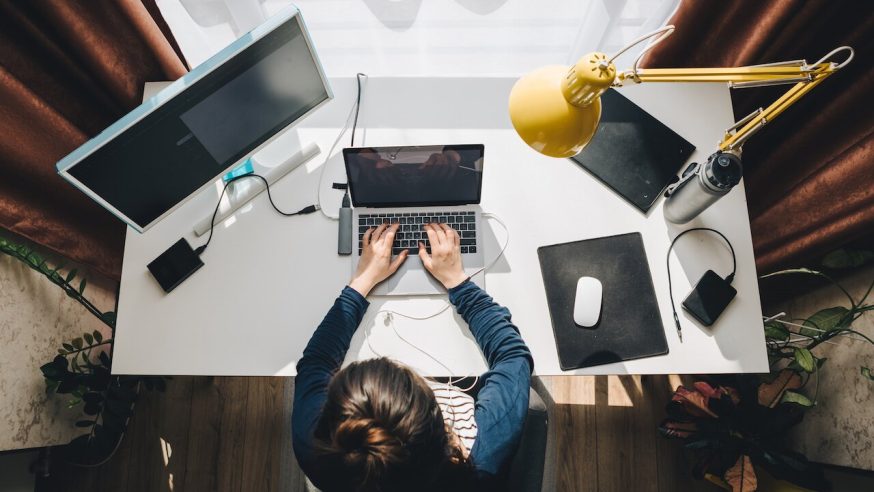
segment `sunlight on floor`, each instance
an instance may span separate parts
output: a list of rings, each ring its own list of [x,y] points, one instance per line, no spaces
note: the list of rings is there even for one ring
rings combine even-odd
[[[172,448],[169,442],[165,441],[163,438],[159,438],[163,459],[164,465],[165,467],[169,465],[169,461],[171,457],[172,453]]]
[[[555,404],[572,405],[595,405],[595,376],[549,376],[540,378]]]
[[[670,387],[669,389],[672,391],[676,390],[676,388],[683,385],[683,383],[680,375],[673,374],[668,376],[668,380]]]
[[[642,385],[640,376],[616,376],[612,375],[607,377],[608,384],[607,387],[607,402],[608,406],[621,407],[634,407],[633,400],[639,400],[642,393]],[[630,396],[629,391],[635,393]]]
[[[679,375],[664,375],[652,376],[630,375],[612,375],[608,376],[545,376],[539,378],[550,397],[556,405],[591,405],[615,407],[634,407],[653,398],[660,399],[672,394],[677,387],[684,385],[684,377]],[[645,378],[653,378],[653,384],[649,384],[644,390]]]
[[[159,438],[163,461],[165,468],[169,466],[170,459],[172,456],[172,447],[169,442],[162,438]],[[168,489],[172,492],[174,489],[173,474],[169,472],[167,480]]]
[[[633,407],[635,402],[640,401],[643,396],[643,389],[641,376],[569,376],[547,377],[541,378],[555,404],[566,405],[594,405],[598,404],[616,407]]]

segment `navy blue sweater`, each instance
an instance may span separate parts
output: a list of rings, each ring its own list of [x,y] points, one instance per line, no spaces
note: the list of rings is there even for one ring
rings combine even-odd
[[[478,434],[470,454],[471,461],[479,477],[489,483],[502,474],[518,444],[528,409],[530,379],[533,366],[532,355],[511,320],[509,311],[496,303],[481,289],[469,281],[449,290],[449,299],[466,322],[484,354],[490,369],[482,376],[483,384],[477,396],[474,417],[477,423]],[[327,387],[333,375],[341,366],[353,335],[361,321],[369,304],[357,291],[346,286],[311,338],[297,366],[292,422],[293,449],[301,468],[316,486],[324,490],[333,490],[331,477],[322,472],[314,455],[313,435],[327,396]]]

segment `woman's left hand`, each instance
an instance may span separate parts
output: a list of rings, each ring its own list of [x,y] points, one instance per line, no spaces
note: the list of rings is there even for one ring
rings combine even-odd
[[[371,228],[366,231],[362,239],[362,251],[357,270],[349,286],[366,297],[372,288],[395,273],[408,256],[407,250],[403,251],[392,260],[392,247],[399,224],[383,224],[375,229]]]

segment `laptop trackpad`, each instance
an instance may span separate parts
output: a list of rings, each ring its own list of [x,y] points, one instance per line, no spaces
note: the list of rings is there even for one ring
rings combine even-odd
[[[432,294],[445,293],[446,289],[435,279],[427,271],[418,255],[410,255],[396,273],[389,280],[389,293],[397,295],[404,294]]]

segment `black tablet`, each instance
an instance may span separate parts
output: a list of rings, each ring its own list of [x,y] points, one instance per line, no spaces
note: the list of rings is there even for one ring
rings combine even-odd
[[[573,160],[641,211],[647,213],[696,148],[681,136],[612,88],[601,96],[602,114],[599,126],[590,142]]]

